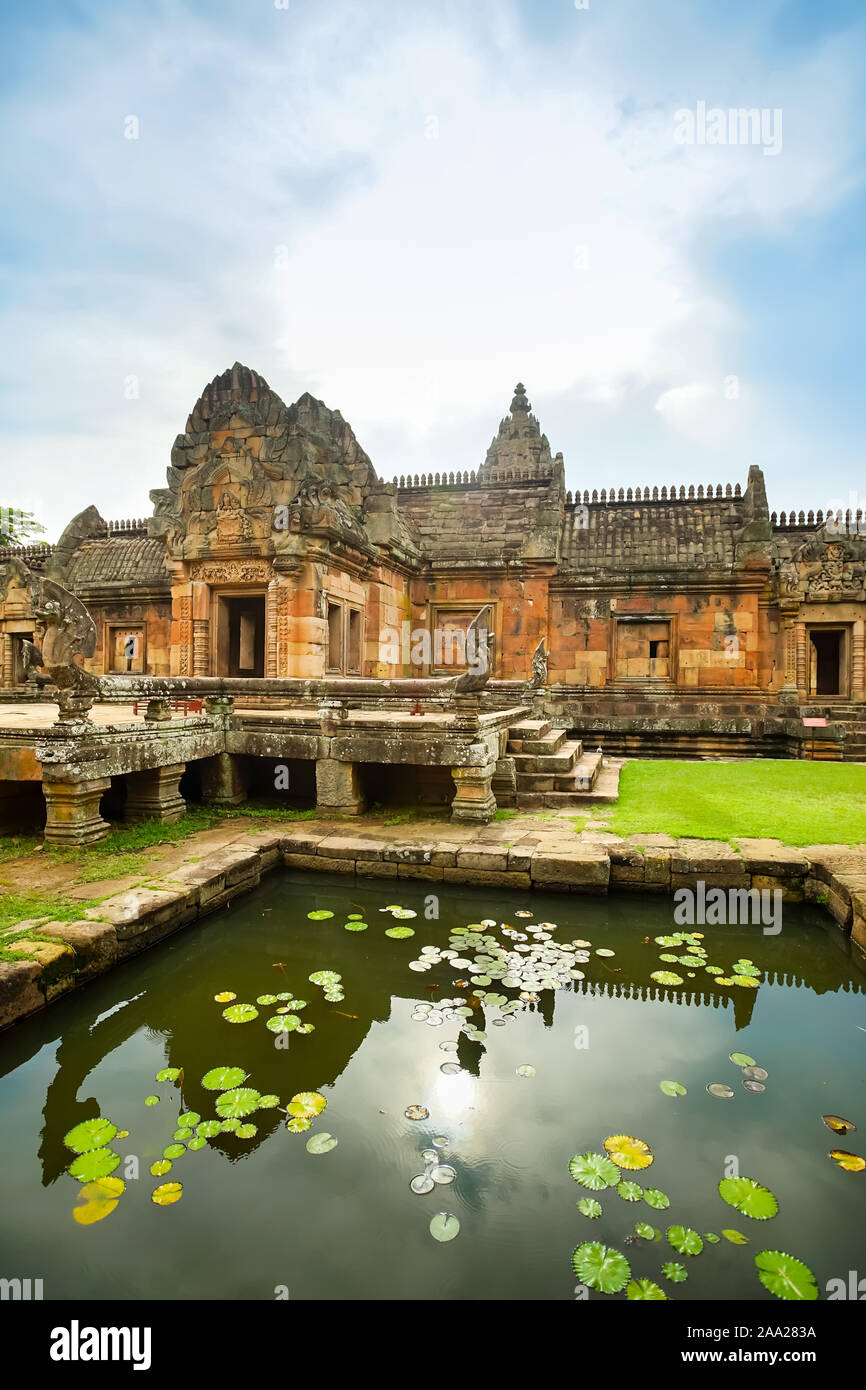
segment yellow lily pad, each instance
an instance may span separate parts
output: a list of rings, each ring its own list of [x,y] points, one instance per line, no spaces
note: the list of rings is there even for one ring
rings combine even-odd
[[[80,1189],[77,1200],[78,1204],[73,1210],[73,1217],[78,1224],[85,1225],[94,1224],[111,1214],[117,1206],[119,1198],[125,1188],[125,1181],[108,1175],[86,1184]]]
[[[626,1170],[635,1171],[647,1168],[653,1163],[654,1157],[647,1144],[641,1139],[621,1134],[608,1137],[604,1141],[604,1146],[614,1163]]]

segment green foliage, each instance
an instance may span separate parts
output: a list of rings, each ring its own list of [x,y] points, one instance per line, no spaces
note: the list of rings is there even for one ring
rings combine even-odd
[[[599,1242],[588,1242],[577,1247],[573,1253],[573,1269],[578,1278],[589,1287],[608,1294],[620,1292],[628,1283],[630,1276],[630,1265],[623,1254]]]
[[[761,1283],[778,1298],[793,1301],[815,1301],[818,1297],[818,1290],[813,1273],[804,1263],[783,1252],[766,1250],[758,1253],[755,1258],[755,1263]]]

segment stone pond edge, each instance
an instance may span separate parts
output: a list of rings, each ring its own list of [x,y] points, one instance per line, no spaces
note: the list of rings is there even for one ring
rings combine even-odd
[[[0,961],[0,1031],[17,1023],[201,917],[207,916],[258,885],[263,874],[279,866],[385,880],[409,879],[480,886],[603,895],[611,891],[670,894],[683,887],[779,889],[785,902],[811,901],[826,908],[841,930],[866,952],[866,878],[861,857],[836,847],[801,852],[777,842],[738,840],[738,850],[721,841],[687,841],[668,846],[638,846],[624,842],[537,846],[450,842],[445,834],[429,844],[388,845],[358,834],[298,829],[249,832],[219,850],[142,885],[113,895],[75,921],[23,920],[4,937],[5,946],[28,952],[27,960]],[[17,929],[27,938],[16,944]]]

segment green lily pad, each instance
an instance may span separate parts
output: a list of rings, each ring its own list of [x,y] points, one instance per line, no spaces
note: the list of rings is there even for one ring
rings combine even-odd
[[[101,1147],[81,1153],[69,1166],[68,1171],[71,1176],[85,1182],[90,1182],[108,1175],[113,1172],[121,1160],[120,1156],[108,1147]]]
[[[223,1017],[229,1022],[233,1024],[241,1024],[253,1021],[258,1015],[259,1011],[254,1005],[248,1004],[237,1004],[230,1006],[223,1011]]]
[[[173,1182],[158,1186],[151,1195],[151,1199],[155,1204],[163,1206],[170,1205],[180,1200],[182,1193],[182,1184],[177,1182]]]
[[[726,1228],[721,1231],[722,1236],[726,1238],[731,1243],[737,1245],[743,1245],[749,1243],[749,1239],[736,1229]]]
[[[216,1107],[217,1114],[224,1118],[240,1119],[251,1113],[257,1109],[260,1097],[259,1092],[252,1088],[238,1087],[221,1094],[217,1100]]]
[[[307,1117],[302,1116],[290,1118],[287,1122],[286,1129],[293,1133],[303,1132],[309,1129],[312,1124],[312,1120]]]
[[[271,1005],[277,1001],[277,996],[273,994],[264,994],[257,997],[256,1002],[259,1005],[265,1007]]]
[[[206,1138],[199,1134],[195,1134],[188,1142],[188,1149],[191,1151],[198,1151],[205,1147],[207,1142]]]
[[[156,1075],[155,1080],[158,1082],[174,1082],[181,1076],[181,1069],[173,1067],[169,1067],[161,1070]]]
[[[172,1169],[172,1164],[170,1160],[165,1159],[161,1159],[154,1162],[150,1167],[150,1173],[154,1176],[164,1176]]]
[[[321,1132],[312,1136],[307,1142],[306,1147],[308,1152],[313,1155],[321,1155],[329,1152],[337,1146],[338,1140],[331,1134],[325,1132]]]
[[[324,986],[328,986],[339,983],[343,977],[339,973],[329,970],[321,970],[311,973],[308,977],[309,981],[317,985]]]
[[[667,1300],[667,1296],[661,1288],[653,1281],[647,1278],[629,1281],[626,1288],[626,1296],[629,1301],[645,1300],[662,1301]]]
[[[677,1262],[669,1261],[664,1264],[661,1271],[663,1276],[672,1282],[677,1283],[684,1282],[688,1277],[687,1271],[683,1265]]]
[[[687,1094],[687,1088],[680,1083],[670,1080],[664,1080],[659,1083],[661,1091],[666,1095],[672,1097],[677,1097]]]
[[[182,1127],[174,1132],[173,1139],[177,1141],[184,1141],[190,1138],[193,1133],[192,1129],[188,1127]]]
[[[327,1104],[326,1098],[318,1092],[302,1092],[293,1096],[287,1107],[287,1112],[293,1116],[315,1117],[322,1113]]]
[[[519,1066],[516,1070],[516,1075],[525,1078],[530,1078],[536,1074],[536,1070],[533,1066],[526,1064]]]
[[[719,1194],[723,1200],[743,1214],[757,1220],[765,1220],[774,1217],[778,1210],[778,1201],[771,1191],[750,1178],[744,1177],[729,1177],[721,1179],[718,1185]]]
[[[660,984],[671,986],[681,985],[683,982],[683,978],[674,972],[663,970],[651,972],[650,978]]]
[[[578,1210],[586,1217],[590,1219],[595,1219],[601,1216],[602,1212],[602,1206],[596,1199],[590,1198],[583,1198],[577,1202]]]
[[[755,1257],[755,1263],[761,1283],[778,1298],[793,1301],[815,1301],[818,1297],[818,1290],[814,1275],[808,1266],[794,1257],[779,1251],[766,1250],[758,1253]]]
[[[660,1233],[653,1225],[643,1222],[637,1222],[635,1225],[635,1231],[638,1236],[646,1240],[655,1240]]]
[[[80,1123],[68,1132],[64,1138],[64,1144],[74,1152],[79,1154],[102,1148],[109,1144],[117,1133],[117,1128],[109,1120],[102,1118],[97,1118]]]
[[[629,1281],[631,1271],[628,1261],[622,1253],[606,1246],[600,1242],[587,1242],[577,1247],[573,1253],[573,1270],[582,1283],[589,1287],[608,1294],[619,1293]]]
[[[155,1095],[150,1095],[145,1098],[144,1104],[148,1107],[152,1107],[158,1105],[160,1102],[160,1097]]]
[[[625,1200],[630,1202],[639,1201],[643,1195],[643,1189],[635,1182],[626,1180],[618,1183],[617,1188],[618,1195]]]
[[[204,1139],[213,1138],[221,1132],[223,1127],[221,1121],[209,1120],[201,1123],[198,1127],[197,1134]]]
[[[283,1015],[277,1015],[267,1020],[266,1027],[271,1031],[275,1033],[286,1033],[291,1032],[297,1029],[300,1023],[300,1019],[295,1015],[290,1013]]]
[[[246,1076],[244,1069],[237,1067],[220,1066],[212,1069],[205,1074],[201,1083],[205,1089],[213,1091],[225,1091],[237,1087],[245,1080]]]
[[[241,1139],[249,1139],[254,1138],[257,1133],[257,1126],[251,1123],[239,1125],[235,1132],[237,1137]]]
[[[714,1244],[719,1243],[720,1239],[718,1234],[711,1232],[704,1232],[703,1238],[706,1243]]]
[[[182,1113],[178,1117],[177,1122],[179,1126],[188,1126],[193,1128],[199,1124],[201,1117],[197,1112],[191,1111]]]
[[[648,1188],[643,1192],[643,1197],[649,1206],[660,1211],[670,1206],[670,1199],[663,1191],[653,1188]]]
[[[460,1233],[460,1223],[458,1218],[452,1214],[444,1212],[439,1212],[430,1220],[429,1229],[431,1235],[437,1242],[446,1243],[453,1239]]]
[[[385,930],[385,936],[394,939],[406,939],[415,935],[414,930],[408,927],[393,927]]]
[[[743,1067],[752,1066],[756,1065],[755,1059],[744,1053],[740,1052],[731,1052],[730,1059],[736,1066]]]
[[[174,1143],[163,1149],[163,1158],[170,1160],[174,1160],[180,1158],[186,1151],[186,1146],[182,1143]]]
[[[279,1107],[279,1096],[276,1094],[261,1095],[257,1106],[260,1110],[273,1109]]]
[[[335,915],[332,911],[324,909],[317,909],[312,911],[308,912],[307,916],[309,920],[317,921],[331,918]]]
[[[657,944],[666,947],[672,947],[678,945],[680,942],[680,936],[671,936],[658,936],[653,939]]]
[[[606,1155],[597,1152],[573,1156],[569,1162],[569,1171],[576,1182],[589,1190],[598,1191],[618,1184],[620,1180],[620,1171],[616,1164]]]
[[[698,1232],[693,1229],[679,1225],[672,1225],[667,1232],[667,1238],[669,1243],[678,1253],[693,1256],[700,1254],[703,1249],[703,1241]]]
[[[361,921],[350,921],[344,924],[344,930],[352,932],[362,932],[368,930],[368,923]]]

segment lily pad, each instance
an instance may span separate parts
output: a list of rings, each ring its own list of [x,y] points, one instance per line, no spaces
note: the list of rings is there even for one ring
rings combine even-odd
[[[516,1070],[516,1075],[525,1078],[530,1078],[536,1074],[536,1069],[530,1065],[521,1065]]]
[[[866,1160],[862,1157],[853,1153],[839,1149],[835,1149],[830,1152],[829,1156],[836,1162],[839,1167],[846,1171],[853,1172],[862,1172],[866,1166]]]
[[[121,1160],[120,1155],[105,1146],[81,1153],[69,1166],[68,1171],[72,1177],[88,1182],[108,1176],[117,1167]]]
[[[619,1134],[604,1139],[604,1146],[611,1158],[620,1168],[637,1171],[648,1167],[654,1162],[654,1157],[647,1144],[642,1140],[632,1136]]]
[[[625,1200],[630,1202],[639,1201],[643,1195],[643,1190],[640,1185],[632,1181],[620,1181],[617,1186],[617,1192],[619,1196]]]
[[[199,1124],[201,1117],[197,1112],[191,1111],[181,1113],[178,1117],[177,1122],[179,1126],[185,1126],[194,1127]]]
[[[663,1191],[653,1188],[648,1188],[643,1193],[643,1198],[652,1209],[662,1210],[670,1207],[670,1199]]]
[[[635,1232],[641,1238],[650,1241],[656,1240],[662,1234],[653,1225],[643,1222],[637,1222],[635,1225]]]
[[[256,1002],[260,1006],[265,1007],[269,1006],[277,1002],[277,996],[272,994],[264,994],[257,997]]]
[[[199,1134],[197,1134],[188,1141],[188,1149],[195,1152],[200,1150],[206,1146],[206,1138]]]
[[[791,1301],[815,1301],[818,1297],[818,1290],[814,1275],[808,1266],[794,1257],[780,1251],[766,1250],[758,1253],[755,1257],[755,1263],[761,1284],[777,1297]]]
[[[223,1119],[229,1118],[240,1119],[255,1111],[258,1107],[260,1094],[256,1089],[245,1087],[237,1087],[221,1094],[216,1102],[216,1112]]]
[[[326,1132],[320,1132],[311,1137],[307,1142],[306,1147],[308,1152],[313,1155],[321,1155],[329,1152],[337,1146],[338,1140],[332,1135]]]
[[[584,1187],[592,1191],[599,1191],[619,1183],[620,1175],[619,1169],[612,1159],[601,1153],[587,1153],[572,1157],[569,1163],[569,1171],[574,1180]]]
[[[310,1128],[312,1124],[312,1120],[306,1117],[292,1117],[287,1121],[286,1125],[287,1131],[295,1133],[304,1132]]]
[[[627,1285],[631,1273],[629,1263],[622,1253],[606,1246],[600,1242],[587,1242],[577,1247],[573,1253],[573,1270],[582,1283],[603,1293],[611,1294],[620,1292]]]
[[[156,1075],[155,1080],[158,1082],[174,1082],[181,1076],[181,1069],[173,1067],[161,1069]]]
[[[667,1296],[661,1288],[653,1281],[647,1278],[641,1278],[629,1282],[626,1287],[626,1296],[629,1301],[647,1300],[658,1301],[667,1301]]]
[[[307,916],[309,920],[317,921],[331,918],[335,915],[332,911],[324,909],[317,909],[312,911],[308,912]]]
[[[201,1123],[198,1127],[197,1135],[205,1139],[216,1137],[222,1130],[223,1126],[221,1122],[213,1120],[209,1120]]]
[[[664,1264],[661,1271],[663,1276],[672,1282],[677,1283],[684,1282],[688,1277],[688,1273],[683,1265],[674,1261],[669,1261]]]
[[[258,1015],[259,1011],[253,1004],[240,1004],[233,1005],[223,1011],[223,1017],[229,1022],[233,1024],[241,1024],[253,1021]]]
[[[159,1185],[151,1195],[151,1200],[158,1205],[170,1205],[175,1203],[181,1198],[183,1189],[181,1183],[176,1182]]]
[[[651,973],[650,978],[660,984],[671,986],[681,985],[684,979],[679,975],[673,972],[664,970],[660,970]]]
[[[229,1003],[238,997],[234,991],[224,991],[215,995],[214,998],[215,1002],[222,1003]]]
[[[703,1241],[698,1232],[693,1229],[679,1225],[672,1225],[667,1232],[667,1238],[669,1243],[678,1253],[693,1256],[700,1254],[703,1248]]]
[[[732,1088],[724,1083],[709,1083],[706,1088],[709,1094],[717,1098],[731,1099],[734,1095]]]
[[[120,1196],[126,1187],[123,1180],[107,1176],[85,1184],[78,1193],[76,1206],[73,1210],[73,1217],[80,1226],[94,1224],[108,1216],[115,1210]]]
[[[117,1128],[109,1120],[102,1118],[96,1118],[81,1123],[68,1132],[64,1138],[64,1144],[74,1152],[80,1154],[105,1147],[117,1135]]]
[[[238,1126],[235,1132],[238,1138],[246,1140],[254,1138],[257,1133],[257,1126],[251,1123],[247,1123]]]
[[[344,924],[344,930],[352,932],[362,932],[368,930],[368,923],[361,921],[351,921]]]
[[[186,1153],[186,1146],[182,1143],[174,1143],[163,1149],[163,1156],[165,1159],[172,1160],[178,1159]]]
[[[748,1067],[756,1065],[755,1059],[744,1053],[740,1052],[732,1052],[729,1059],[736,1065],[740,1067]]]
[[[154,1176],[164,1176],[172,1169],[172,1164],[170,1160],[164,1158],[154,1162],[150,1167],[150,1173]]]
[[[275,1094],[268,1094],[260,1096],[258,1106],[259,1110],[273,1109],[279,1106],[279,1096]]]
[[[431,1177],[426,1173],[417,1175],[410,1180],[410,1190],[417,1195],[425,1195],[432,1191],[435,1185]]]
[[[451,1165],[437,1163],[429,1169],[429,1175],[433,1182],[439,1185],[449,1185],[455,1181],[457,1174],[455,1169]]]
[[[439,1212],[430,1220],[429,1230],[432,1237],[439,1243],[447,1243],[456,1237],[460,1230],[460,1223],[458,1218],[451,1213]]]
[[[416,1121],[424,1120],[429,1117],[429,1110],[424,1106],[420,1104],[412,1104],[405,1109],[404,1116],[408,1119]]]
[[[751,1065],[742,1069],[745,1078],[764,1082],[768,1078],[769,1074],[765,1068],[757,1065]]]
[[[286,1033],[294,1031],[300,1026],[300,1019],[294,1014],[289,1013],[284,1015],[276,1015],[266,1021],[266,1028],[274,1033]]]
[[[387,937],[399,940],[415,936],[414,930],[408,927],[398,927],[386,929],[385,934]]]
[[[672,1097],[677,1097],[687,1094],[687,1088],[680,1083],[670,1080],[664,1080],[659,1083],[661,1091],[666,1095]]]
[[[339,973],[329,970],[321,970],[311,973],[308,977],[309,981],[320,986],[329,986],[334,985],[340,982],[342,977]]]
[[[242,1068],[236,1067],[221,1066],[212,1069],[205,1074],[201,1083],[205,1089],[213,1091],[225,1091],[237,1087],[245,1080],[246,1074]]]
[[[825,1114],[821,1117],[824,1124],[833,1132],[840,1135],[843,1135],[850,1131],[856,1130],[856,1124],[841,1117],[834,1115]]]
[[[749,1238],[744,1235],[736,1229],[726,1228],[721,1231],[722,1236],[731,1243],[737,1245],[743,1245],[749,1243]]]
[[[288,1113],[294,1116],[316,1117],[323,1112],[327,1104],[326,1098],[318,1092],[302,1092],[293,1096],[287,1107]]]
[[[590,1219],[596,1219],[602,1215],[602,1206],[596,1199],[590,1198],[583,1198],[578,1201],[577,1206],[579,1211],[586,1217]]]
[[[727,1177],[720,1180],[718,1187],[719,1194],[724,1201],[742,1213],[754,1219],[763,1220],[772,1218],[778,1212],[778,1201],[772,1192],[751,1178],[743,1177]]]
[[[145,1106],[150,1107],[157,1106],[160,1102],[160,1097],[155,1095],[151,1095],[146,1097],[144,1102]]]

